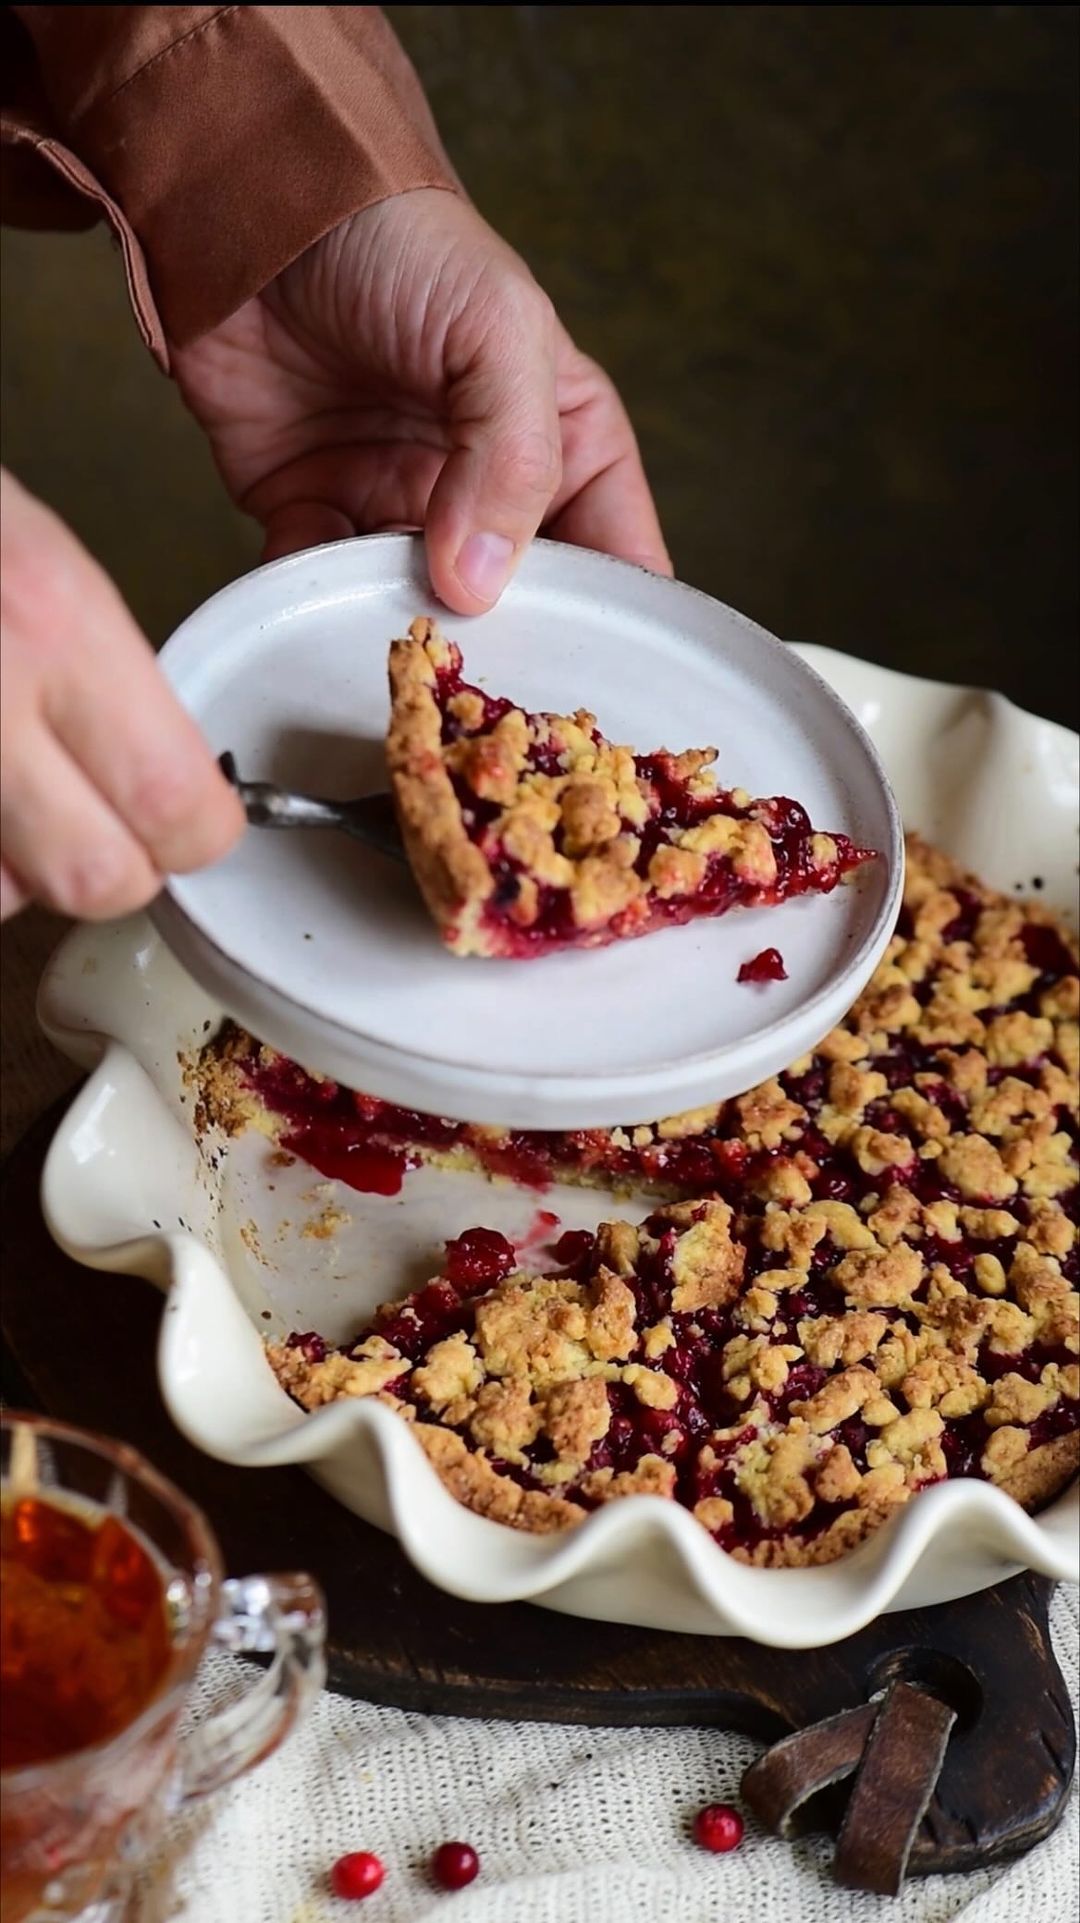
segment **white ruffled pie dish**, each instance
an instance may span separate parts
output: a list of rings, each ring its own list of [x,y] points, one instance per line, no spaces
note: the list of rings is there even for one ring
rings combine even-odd
[[[263,1356],[264,1338],[314,1326],[335,1340],[359,1326],[378,1301],[405,1292],[436,1271],[443,1240],[479,1223],[539,1242],[538,1208],[553,1211],[563,1227],[585,1227],[634,1207],[585,1190],[559,1189],[539,1198],[474,1177],[427,1169],[409,1174],[402,1195],[386,1199],[331,1187],[302,1165],[270,1167],[268,1143],[250,1133],[209,1158],[197,1140],[180,1064],[220,1022],[222,1009],[185,974],[144,916],[74,932],[54,957],[41,988],[40,1018],[57,1045],[93,1072],[57,1132],[44,1170],[43,1203],[52,1234],[69,1253],[94,1268],[139,1273],[168,1291],[158,1353],[161,1391],[177,1427],[212,1456],[247,1467],[302,1464],[348,1508],[397,1537],[416,1566],[437,1586],[480,1603],[528,1599],[564,1613],[690,1632],[741,1635],[779,1647],[814,1647],[845,1637],[884,1611],[945,1601],[981,1589],[1024,1567],[1065,1581],[1080,1579],[1080,1491],[1075,1483],[1035,1518],[990,1484],[957,1479],[926,1490],[852,1554],[826,1567],[767,1572],[732,1561],[679,1504],[641,1496],[614,1502],[563,1536],[525,1536],[466,1511],[445,1490],[404,1423],[377,1402],[343,1401],[306,1415],[281,1390]],[[820,649],[800,651],[854,710],[882,755],[906,821],[998,887],[1074,912],[1077,866],[1077,737],[990,694],[917,680]]]

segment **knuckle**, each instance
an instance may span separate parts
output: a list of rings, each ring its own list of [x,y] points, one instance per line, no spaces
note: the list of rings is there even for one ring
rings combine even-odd
[[[128,804],[133,825],[149,834],[170,833],[183,828],[198,808],[201,783],[192,769],[176,758],[162,760],[136,773],[130,784]]]
[[[118,597],[109,579],[51,512],[35,502],[31,530],[5,542],[0,580],[0,620],[6,649],[27,655],[40,675],[71,659],[79,647],[84,646],[97,618],[115,622]]]
[[[218,859],[230,847],[243,827],[244,817],[239,800],[201,754],[185,759],[178,757],[161,762],[143,773],[131,786],[124,811],[131,826],[163,869],[181,872]]]
[[[171,851],[169,866],[174,872],[186,872],[217,861],[227,854],[243,831],[245,820],[242,807],[237,797],[226,790],[220,797],[215,793],[212,801],[206,802],[187,824],[181,843]]]
[[[553,302],[543,289],[530,277],[521,294],[523,316],[531,331],[546,341],[554,336],[557,323],[556,311]]]
[[[613,382],[602,364],[576,347],[573,351],[572,370],[579,385],[590,393],[600,392],[606,397],[615,397],[617,391]]]
[[[71,609],[65,595],[21,556],[11,560],[5,559],[0,594],[0,624],[2,628],[5,665],[17,665],[38,673],[69,652]]]
[[[131,912],[149,902],[158,890],[159,878],[137,849],[109,840],[101,840],[93,847],[74,854],[61,866],[57,879],[49,890],[53,906],[79,919],[98,920]]]
[[[553,303],[523,262],[515,256],[501,253],[495,261],[489,262],[476,290],[477,294],[486,307],[491,322],[517,334],[535,335],[555,326],[555,311]]]

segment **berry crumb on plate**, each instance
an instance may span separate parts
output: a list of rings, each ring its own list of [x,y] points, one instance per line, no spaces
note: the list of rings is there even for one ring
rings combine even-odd
[[[781,953],[774,947],[768,947],[740,966],[737,979],[740,984],[748,983],[763,984],[773,981],[788,980],[787,970]]]

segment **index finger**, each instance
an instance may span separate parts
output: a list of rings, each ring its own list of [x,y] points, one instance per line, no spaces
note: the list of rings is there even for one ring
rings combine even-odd
[[[185,872],[213,862],[225,854],[244,828],[244,814],[238,798],[222,775],[205,740],[168,685],[149,646],[114,588],[91,564],[92,580],[85,579],[77,631],[57,650],[44,681],[41,705],[56,737],[134,835],[160,873]]]
[[[545,524],[545,533],[556,539],[609,554],[670,578],[674,568],[667,552],[651,493],[635,447],[586,480],[575,495]]]
[[[559,376],[559,403],[563,450],[563,480],[546,519],[544,531],[555,538],[607,553],[669,577],[673,570],[631,423],[613,384],[601,368],[576,352],[564,335]]]

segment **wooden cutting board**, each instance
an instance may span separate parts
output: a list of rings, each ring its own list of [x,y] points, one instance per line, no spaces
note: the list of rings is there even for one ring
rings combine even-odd
[[[739,1639],[685,1636],[556,1616],[527,1604],[483,1607],[442,1595],[417,1574],[393,1540],[347,1513],[300,1470],[248,1471],[217,1463],[195,1450],[174,1430],[157,1393],[155,1351],[162,1299],[148,1283],[80,1268],[55,1249],[41,1219],[37,1196],[41,1165],[59,1110],[36,1124],[3,1167],[2,1249],[5,1399],[132,1442],[203,1507],[219,1536],[231,1574],[296,1567],[316,1574],[328,1596],[330,1683],[342,1693],[415,1711],[598,1725],[712,1725],[746,1731],[768,1741],[862,1702],[893,1680],[921,1682],[958,1712],[937,1788],[911,1853],[910,1873],[963,1870],[1022,1851],[1048,1834],[1061,1816],[1075,1762],[1075,1730],[1068,1696],[1050,1644],[1046,1614],[1052,1584],[1028,1575],[956,1603],[884,1617],[847,1641],[815,1652],[770,1650]]]

